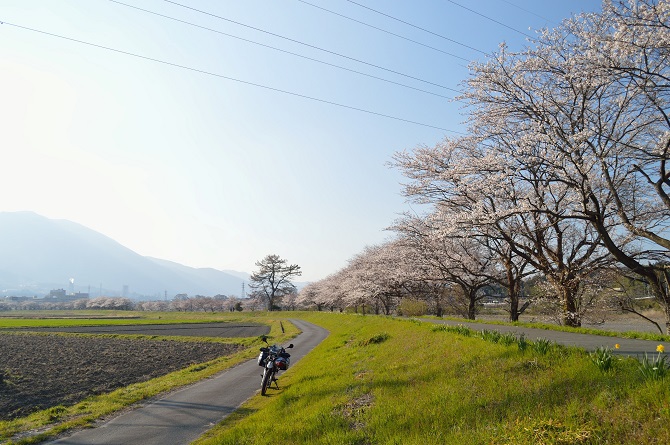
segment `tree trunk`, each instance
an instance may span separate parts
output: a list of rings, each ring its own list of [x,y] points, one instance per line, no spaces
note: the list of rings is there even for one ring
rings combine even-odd
[[[444,313],[444,309],[442,308],[441,301],[441,296],[439,293],[435,293],[433,299],[434,297],[435,307],[435,315],[439,317],[442,317]]]
[[[510,322],[517,322],[521,313],[519,310],[520,283],[518,279],[516,279],[513,273],[508,269],[507,273],[508,283],[508,294],[510,301],[510,307],[509,311],[510,315]]]
[[[471,292],[467,295],[469,295],[468,312],[468,316],[467,318],[471,320],[475,320],[476,318],[476,292]]]
[[[576,298],[577,294],[576,289],[572,288],[575,286],[566,285],[561,290],[561,303],[563,311],[563,325],[571,327],[581,327],[581,317],[578,310]]]
[[[644,275],[650,283],[650,287],[653,293],[655,298],[664,309],[665,319],[665,326],[666,334],[670,336],[670,283],[668,270],[662,266],[654,268],[654,274]]]
[[[519,305],[519,301],[518,294],[510,293],[509,297],[510,299],[510,321],[513,322],[517,322],[519,318],[519,311],[518,309]]]
[[[548,276],[549,280],[555,290],[560,302],[561,313],[561,321],[564,326],[573,327],[581,327],[581,317],[578,299],[580,286],[579,281],[574,277],[569,274],[566,276]]]

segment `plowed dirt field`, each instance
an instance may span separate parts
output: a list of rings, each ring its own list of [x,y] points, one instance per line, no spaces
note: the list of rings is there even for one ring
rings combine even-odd
[[[233,344],[140,339],[129,339],[96,337],[62,336],[54,334],[37,335],[17,332],[12,333],[0,333],[0,421],[24,416],[35,411],[59,405],[72,405],[91,395],[104,393],[134,383],[145,381],[191,365],[234,353],[241,347]],[[105,333],[126,333],[156,335],[183,335],[232,337],[231,331],[218,323],[218,333],[206,330],[213,327],[200,326],[204,331],[195,331],[195,325],[184,326],[172,325],[172,331],[163,326],[147,326],[144,331],[137,327],[122,326],[103,329]],[[265,326],[255,326],[255,330],[245,330],[244,336],[260,335],[266,332]],[[77,330],[91,333],[86,328]]]

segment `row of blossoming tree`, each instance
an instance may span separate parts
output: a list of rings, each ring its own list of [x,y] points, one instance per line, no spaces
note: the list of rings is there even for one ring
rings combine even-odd
[[[467,135],[447,138],[433,147],[422,147],[396,154],[391,164],[408,178],[403,191],[411,201],[429,205],[426,215],[407,214],[391,225],[397,236],[385,244],[367,248],[338,273],[304,288],[299,300],[322,307],[369,306],[389,314],[404,299],[423,299],[440,315],[448,306],[473,319],[484,288],[494,285],[506,290],[511,320],[517,320],[525,308],[518,296],[530,276],[541,276],[564,325],[580,326],[590,291],[609,280],[604,276],[612,267],[644,282],[666,312],[666,331],[670,332],[670,304],[667,227],[670,220],[670,172],[667,167],[670,144],[670,2],[666,0],[604,1],[602,12],[576,15],[554,29],[544,30],[521,52],[511,52],[504,44],[483,63],[473,63],[458,100],[466,104]]]

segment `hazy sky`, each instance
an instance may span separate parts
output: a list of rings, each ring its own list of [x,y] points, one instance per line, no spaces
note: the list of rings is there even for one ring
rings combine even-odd
[[[125,0],[126,5],[106,0],[0,0],[0,67],[0,211],[30,210],[50,218],[71,220],[105,234],[138,253],[194,266],[252,272],[255,262],[271,252],[303,267],[302,281],[318,280],[339,269],[366,245],[379,243],[391,235],[383,230],[408,206],[400,193],[402,176],[386,165],[395,151],[437,143],[452,131],[463,131],[461,104],[449,100],[467,75],[467,61],[482,60],[503,41],[518,50],[536,29],[554,25],[574,12],[601,9],[596,0],[406,0],[309,0],[179,0]],[[60,38],[45,32],[185,67],[178,67]],[[171,17],[162,17],[127,5]]]

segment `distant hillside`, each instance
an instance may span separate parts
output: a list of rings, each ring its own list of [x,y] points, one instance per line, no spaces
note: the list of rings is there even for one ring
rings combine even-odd
[[[166,291],[169,298],[179,293],[196,294],[211,296],[219,294],[240,296],[243,279],[215,269],[195,269],[172,262],[141,256],[108,237],[78,224],[65,220],[52,220],[31,212],[0,212],[0,286],[8,293],[35,293],[55,288],[67,288],[72,277],[76,291],[87,292],[90,287],[92,297],[99,295],[101,286],[105,295],[120,295],[126,284],[131,295],[163,298]]]
[[[242,297],[242,282],[248,282],[249,275],[241,272],[223,271],[211,268],[194,268],[182,265],[171,261],[150,257],[145,257],[163,267],[192,281],[199,283],[204,286],[214,289],[223,285],[226,289],[230,289],[229,291],[220,293],[230,296],[235,296]]]

